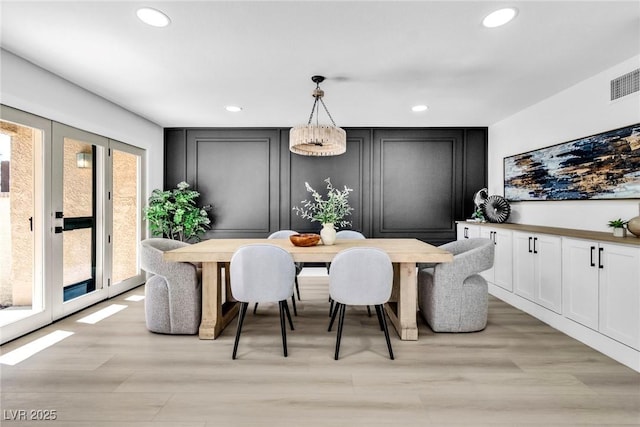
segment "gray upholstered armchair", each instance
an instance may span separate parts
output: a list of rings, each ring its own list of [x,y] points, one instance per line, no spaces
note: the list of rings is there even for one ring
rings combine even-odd
[[[141,268],[154,275],[147,280],[145,288],[145,315],[147,328],[152,332],[168,334],[197,334],[201,319],[201,271],[196,265],[189,263],[164,261],[163,252],[187,246],[188,243],[162,238],[151,238],[141,241]]]
[[[482,238],[454,241],[439,247],[454,254],[453,262],[437,264],[431,268],[423,268],[418,271],[418,299],[420,312],[434,332],[470,332],[482,330],[486,327],[488,310],[488,287],[486,281],[479,273],[492,267],[494,260],[494,245],[491,240]]]

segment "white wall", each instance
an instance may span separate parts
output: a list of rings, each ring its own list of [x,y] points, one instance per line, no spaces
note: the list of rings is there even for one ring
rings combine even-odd
[[[503,195],[503,158],[509,156],[622,127],[640,122],[640,94],[636,92],[613,102],[609,101],[610,80],[640,67],[640,56],[636,56],[513,115],[489,127],[488,187],[489,193]],[[640,199],[629,200],[548,201],[516,202],[511,203],[512,213],[509,222],[599,231],[612,231],[606,225],[609,220],[619,218],[628,219],[640,214]]]
[[[141,148],[146,150],[147,162],[146,172],[147,194],[154,188],[163,188],[163,128],[57,76],[7,51],[0,49],[0,103],[33,114]]]

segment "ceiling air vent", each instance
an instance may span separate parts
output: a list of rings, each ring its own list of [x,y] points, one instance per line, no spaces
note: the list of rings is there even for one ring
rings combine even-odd
[[[637,69],[612,80],[611,81],[611,101],[612,101],[630,94],[636,92],[640,91],[640,69]]]

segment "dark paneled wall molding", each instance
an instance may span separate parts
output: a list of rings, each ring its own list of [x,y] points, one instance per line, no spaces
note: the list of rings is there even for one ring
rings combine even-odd
[[[205,238],[226,237],[264,237],[279,229],[293,229],[300,232],[319,232],[320,224],[297,217],[291,208],[310,196],[305,187],[305,181],[322,194],[326,191],[324,179],[330,177],[334,187],[348,186],[354,190],[349,197],[353,211],[351,228],[362,232],[369,237],[414,237],[437,245],[455,239],[455,220],[469,217],[473,211],[473,194],[487,184],[487,128],[347,128],[347,152],[341,156],[327,157],[307,157],[290,153],[288,149],[289,128],[225,128],[179,129],[165,129],[165,189],[173,187],[184,179],[201,193],[200,203],[214,205],[215,225]]]

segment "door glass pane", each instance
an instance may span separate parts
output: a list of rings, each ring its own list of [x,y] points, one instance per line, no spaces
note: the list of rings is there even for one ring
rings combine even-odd
[[[63,237],[63,270],[64,302],[95,290],[95,187],[94,160],[95,146],[68,138],[64,138],[63,195],[64,232]]]
[[[35,268],[36,262],[42,260],[37,251],[42,247],[36,240],[36,236],[41,234],[41,216],[37,214],[41,189],[38,179],[41,178],[42,131],[8,122],[0,121],[0,324],[5,325],[39,312],[43,310],[43,284]]]
[[[139,274],[138,260],[139,212],[138,199],[139,156],[113,149],[113,257],[112,280],[114,284]]]

